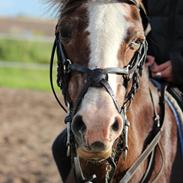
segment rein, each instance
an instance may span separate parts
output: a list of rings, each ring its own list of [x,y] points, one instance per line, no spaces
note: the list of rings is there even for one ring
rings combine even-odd
[[[114,175],[117,163],[121,155],[122,155],[125,160],[128,150],[128,129],[130,125],[127,119],[126,113],[131,102],[139,87],[140,78],[142,74],[143,66],[146,59],[147,51],[147,42],[143,41],[138,49],[135,53],[128,65],[123,68],[115,67],[101,68],[91,69],[78,64],[75,64],[70,60],[66,57],[66,54],[60,38],[60,33],[57,25],[55,35],[55,39],[52,51],[50,65],[50,81],[52,90],[55,97],[61,108],[68,114],[65,120],[67,127],[67,155],[71,156],[71,160],[74,165],[76,182],[81,183],[91,183],[97,177],[94,175],[88,179],[85,178],[82,171],[79,159],[76,152],[76,147],[77,143],[72,132],[71,127],[72,120],[79,108],[83,98],[87,92],[89,87],[104,88],[109,95],[110,95],[117,110],[121,115],[123,119],[124,123],[123,131],[120,137],[117,146],[117,152],[115,148],[112,156],[107,160],[106,177],[106,183],[110,183]],[[148,158],[150,154],[154,154],[155,148],[159,141],[161,134],[161,128],[163,123],[164,115],[164,89],[162,89],[160,99],[160,117],[156,114],[154,121],[155,125],[155,129],[152,130],[156,132],[149,144],[140,156],[134,163],[124,176],[120,181],[120,183],[125,183],[129,181],[137,170],[143,161]],[[130,80],[131,84],[131,88],[128,93],[126,93],[125,101],[122,106],[119,106],[116,100],[112,89],[108,81],[108,74],[113,74],[122,75],[126,89]],[[68,85],[71,72],[77,72],[86,75],[86,82],[74,106],[72,102],[68,93]],[[55,54],[56,52],[58,61],[57,66],[57,84],[60,88],[64,97],[65,105],[61,103],[55,91],[53,81],[53,66]],[[150,171],[148,167],[142,182],[146,179]],[[130,3],[137,5],[136,0],[131,0]],[[152,102],[153,104],[153,99],[151,96]],[[155,112],[154,105],[153,107]],[[65,106],[68,108],[67,110]],[[150,157],[154,157],[153,155]]]
[[[163,121],[164,123],[165,107],[164,103],[165,91],[166,87],[164,84],[160,89],[160,95],[159,100],[160,110],[159,115],[157,114],[154,103],[152,95],[151,90],[149,90],[152,103],[154,112],[154,126],[152,131],[153,135],[150,142],[139,157],[136,160],[132,165],[127,171],[119,183],[126,183],[131,179],[138,169],[141,164],[150,156],[149,164],[148,165],[145,173],[140,182],[141,183],[148,182],[148,176],[152,173],[149,171],[151,171],[153,160],[155,156],[155,148],[158,146],[163,160],[163,156],[161,148],[159,144],[158,144],[160,140],[162,133]],[[151,182],[153,183],[156,181],[160,174],[163,168],[163,164],[164,166],[163,162],[161,168],[155,179]]]

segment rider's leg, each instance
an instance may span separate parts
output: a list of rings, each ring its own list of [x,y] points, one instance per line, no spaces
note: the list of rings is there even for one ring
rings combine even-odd
[[[70,162],[70,158],[68,157],[67,156],[66,139],[67,141],[67,132],[66,128],[63,132],[62,131],[55,140],[52,147],[52,151],[57,167],[62,178],[62,179],[64,183],[70,171],[71,167]]]

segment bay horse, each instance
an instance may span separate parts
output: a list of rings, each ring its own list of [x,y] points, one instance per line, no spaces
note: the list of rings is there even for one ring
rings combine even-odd
[[[177,129],[174,116],[167,103],[164,103],[164,87],[157,89],[150,81],[145,63],[147,51],[147,47],[141,15],[141,0],[58,0],[53,1],[59,5],[60,17],[56,29],[56,37],[53,49],[51,62],[54,58],[54,53],[57,52],[58,61],[57,76],[57,82],[62,91],[68,111],[68,115],[65,120],[67,127],[67,148],[72,164],[73,170],[68,178],[67,182],[72,182],[123,183],[130,182],[134,183],[141,182],[154,182],[165,183],[170,182],[173,163],[176,155],[177,143]],[[55,92],[55,96],[62,107],[66,110],[60,102]]]

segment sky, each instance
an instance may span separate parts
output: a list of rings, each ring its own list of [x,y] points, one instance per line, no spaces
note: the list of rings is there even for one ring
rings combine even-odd
[[[48,5],[48,4],[45,3],[45,0],[0,0],[0,16],[13,16],[22,15],[34,17],[43,18],[55,18],[56,16],[53,12],[53,8],[52,11],[51,11]]]

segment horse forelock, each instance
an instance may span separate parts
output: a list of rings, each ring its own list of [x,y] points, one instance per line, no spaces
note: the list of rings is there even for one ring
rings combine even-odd
[[[127,0],[45,0],[50,3],[54,6],[56,6],[59,12],[62,12],[66,7],[70,9],[71,8],[72,8],[77,4],[85,3],[98,2],[106,3],[119,2],[128,2],[128,3],[131,1]],[[138,4],[139,2],[140,4],[141,0],[136,0]]]

